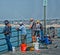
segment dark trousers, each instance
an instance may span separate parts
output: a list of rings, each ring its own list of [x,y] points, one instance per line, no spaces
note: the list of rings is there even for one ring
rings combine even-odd
[[[21,35],[21,43],[26,43],[26,35]]]
[[[32,37],[34,35],[36,35],[36,31],[35,30],[31,30]]]
[[[12,46],[10,40],[10,35],[5,35],[6,42],[8,47],[8,51],[12,51]]]
[[[36,32],[36,36],[40,36],[40,31],[38,29]]]
[[[35,35],[36,36],[40,35],[40,31],[38,30],[32,30],[31,33],[32,31],[32,36]]]

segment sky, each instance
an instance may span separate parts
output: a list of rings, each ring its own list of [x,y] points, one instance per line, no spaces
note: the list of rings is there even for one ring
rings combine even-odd
[[[34,18],[37,19],[44,19],[44,12],[43,8],[44,10],[43,4],[43,0],[0,0],[0,20],[5,20],[6,19],[13,20],[17,19],[17,20],[21,19],[19,20],[23,19],[21,20],[26,19]],[[46,11],[47,15],[47,19],[59,19],[60,17],[60,0],[48,0],[47,5],[46,9],[47,7],[47,13]]]

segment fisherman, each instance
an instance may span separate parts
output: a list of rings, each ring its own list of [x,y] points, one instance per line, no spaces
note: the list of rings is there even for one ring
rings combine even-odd
[[[8,47],[8,51],[12,51],[12,46],[10,41],[11,33],[11,26],[8,20],[5,20],[4,22],[5,24],[5,28],[4,26],[3,32],[5,36],[6,42]]]
[[[32,34],[33,35],[31,36],[36,35],[36,24],[33,18],[30,18],[30,22],[31,22],[29,29],[30,27]]]
[[[42,40],[44,39],[43,28],[42,24],[41,24],[40,20],[37,20],[36,23],[36,36],[38,37],[39,35],[39,39]]]
[[[39,20],[37,20],[36,23],[36,35],[38,36],[40,33],[40,31],[41,27],[40,29],[41,25]]]
[[[25,24],[24,26],[23,22],[21,22],[19,23],[20,27],[16,29],[21,31],[21,43],[26,43],[26,36],[27,34]]]
[[[46,45],[52,44],[52,40],[50,39],[48,35],[44,36],[44,41]]]

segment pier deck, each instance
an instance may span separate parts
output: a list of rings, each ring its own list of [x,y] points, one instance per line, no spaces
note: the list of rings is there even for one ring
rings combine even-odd
[[[53,42],[52,44],[47,46],[49,48],[47,49],[40,49],[40,52],[32,51],[28,51],[25,53],[21,53],[19,49],[20,48],[17,48],[15,53],[11,52],[7,52],[0,55],[60,55],[60,39],[59,38],[55,38],[54,37]]]

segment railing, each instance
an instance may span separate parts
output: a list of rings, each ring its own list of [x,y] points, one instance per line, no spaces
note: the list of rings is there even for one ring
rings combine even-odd
[[[21,38],[20,31],[15,30],[15,32],[13,29],[12,33],[11,38],[10,42],[11,40],[12,46],[16,47],[20,47],[18,46],[22,43],[21,42],[20,38],[21,40],[20,36]],[[8,51],[7,48],[8,50],[7,46],[5,38],[0,38],[1,43],[0,41],[0,46],[1,50],[0,48],[0,53],[3,52],[7,52]],[[27,35],[28,33],[26,42],[29,43],[30,43],[32,39],[31,38],[31,30],[27,29]],[[1,42],[5,42],[5,43],[2,44]],[[1,31],[0,34],[3,34]],[[3,48],[3,49],[2,50],[2,48]]]
[[[22,39],[20,38],[22,36],[20,35],[20,31],[17,31],[17,30],[12,30],[11,43],[12,43],[12,46],[18,47],[20,44],[21,43],[21,40],[20,39]],[[6,43],[5,37],[3,37],[4,36],[2,32],[0,32],[0,52],[4,52],[4,51],[7,51],[8,48],[7,48],[7,44]],[[31,39],[31,30],[27,29],[27,43],[30,43],[33,40]],[[55,23],[60,25],[60,21],[59,21],[60,19],[47,20],[48,21],[47,24],[52,24],[52,23],[55,24]],[[60,28],[56,28],[57,31],[56,33],[57,33],[56,37],[57,36],[60,37],[60,31],[59,30],[60,30]],[[11,22],[13,24],[15,21],[11,21]],[[41,20],[43,24],[43,20]],[[18,22],[17,20],[16,22]],[[19,21],[19,22],[21,22]],[[55,21],[53,22],[53,21]],[[1,22],[0,22],[1,23]],[[3,23],[3,22],[2,22]],[[58,34],[59,34],[59,35]],[[3,42],[4,41],[4,42]],[[30,41],[30,42],[29,41]]]
[[[21,36],[20,31],[14,30],[12,30],[11,40],[10,40],[12,44],[12,46],[16,47],[20,47],[19,46],[21,43]],[[0,48],[2,47],[4,49],[0,49],[0,54],[2,51],[3,53],[8,51],[8,50],[5,38],[0,38]],[[29,29],[27,29],[27,41],[26,39],[27,44],[31,43],[32,40],[31,35],[31,30]],[[3,34],[1,31],[0,34]],[[4,43],[1,42],[4,41]],[[1,36],[0,35],[0,37],[1,37]]]

